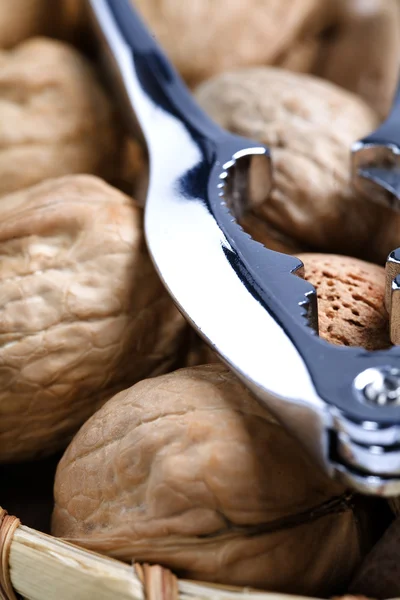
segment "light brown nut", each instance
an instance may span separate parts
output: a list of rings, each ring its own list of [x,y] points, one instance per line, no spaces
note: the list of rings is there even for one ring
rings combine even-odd
[[[87,37],[87,21],[84,10],[84,0],[0,0],[0,48],[10,48],[30,38],[40,35],[65,38],[76,41],[80,46],[84,40],[78,38],[81,33]]]
[[[305,268],[305,279],[313,284],[317,291],[318,301],[319,335],[333,344],[364,347],[369,350],[377,350],[390,347],[389,322],[384,303],[385,285],[385,271],[383,267],[353,258],[342,256],[318,254],[299,254],[298,257],[303,261]]]
[[[135,4],[141,12],[145,20],[171,59],[187,81],[193,84],[223,71],[240,66],[272,63],[294,43],[301,33],[308,28],[314,31],[316,21],[325,10],[323,3],[319,0],[251,0],[247,2],[233,2],[229,0],[220,0],[216,2],[204,2],[204,0],[193,0],[189,3],[181,3],[176,0],[135,0]]]
[[[59,463],[55,484],[55,507],[52,524],[53,533],[77,544],[128,561],[134,560],[167,565],[185,578],[253,586],[290,592],[328,595],[345,584],[361,557],[361,548],[354,507],[342,486],[329,480],[308,462],[299,446],[266,410],[260,406],[231,372],[221,365],[209,365],[180,371],[142,382],[114,397],[82,427]]]
[[[70,438],[99,405],[118,391],[147,376],[173,368],[185,323],[164,290],[147,254],[142,231],[142,213],[129,198],[96,178],[88,176],[71,176],[46,182],[3,198],[0,204],[0,462],[22,460],[45,454],[66,446]]]
[[[288,49],[274,64],[274,66],[296,72],[312,72],[318,63],[318,58],[321,46],[321,43],[318,37],[310,37],[312,36],[299,40],[293,43]]]
[[[309,75],[293,73],[272,67],[257,67],[223,74],[199,86],[195,95],[203,108],[221,125],[233,132],[263,142],[271,148],[273,167],[274,184],[270,195],[262,205],[253,208],[256,213],[272,227],[314,250],[359,256],[372,261],[383,262],[396,245],[400,245],[399,217],[393,217],[389,211],[356,194],[351,184],[350,148],[353,142],[372,131],[378,124],[377,114],[358,97],[330,83]]]
[[[118,159],[118,135],[111,106],[100,86],[88,61],[71,47],[63,43],[44,39],[31,39],[13,50],[0,52],[0,194],[5,194],[37,183],[47,178],[76,173],[87,173],[101,175],[107,178],[113,175]]]
[[[344,0],[343,12],[337,35],[333,37],[332,41],[328,46],[324,62],[319,72],[321,76],[359,95],[375,109],[382,118],[388,114],[395,93],[398,77],[400,62],[400,6],[397,0]]]
[[[51,33],[58,29],[59,23],[60,6],[63,0],[0,0],[0,48],[7,48],[15,45],[30,37]]]

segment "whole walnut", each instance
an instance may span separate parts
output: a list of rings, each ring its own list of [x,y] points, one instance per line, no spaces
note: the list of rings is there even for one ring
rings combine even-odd
[[[65,446],[84,421],[106,400],[122,389],[146,377],[172,369],[187,326],[164,289],[147,254],[142,231],[142,213],[129,198],[95,177],[81,175],[54,179],[2,198],[0,210],[0,462],[19,461],[45,455]]]
[[[259,587],[301,594],[328,595],[344,586],[362,557],[366,540],[354,499],[341,485],[330,480],[310,463],[299,446],[267,411],[250,394],[232,373],[221,364],[181,370],[141,382],[117,395],[88,420],[75,437],[59,463],[55,483],[55,506],[52,522],[53,534],[79,545],[129,562],[133,560],[166,565],[185,578]]]
[[[295,42],[291,45],[285,53],[280,56],[278,60],[274,62],[274,66],[296,72],[312,72],[318,64],[318,58],[321,51],[321,42],[318,36],[310,36]]]
[[[186,4],[176,0],[133,0],[145,21],[185,79],[191,84],[195,83],[232,68],[249,65],[270,64],[280,60],[295,42],[308,30],[313,33],[323,21],[326,8],[321,0],[252,0],[246,2],[233,2],[229,0],[220,0],[216,2],[204,2],[204,0],[192,0]]]
[[[341,0],[337,3],[342,6],[342,12],[337,32],[328,43],[324,59],[318,73],[329,80],[359,95],[375,109],[382,118],[388,114],[395,94],[400,64],[400,5],[398,0]]]
[[[77,173],[88,173],[110,178],[114,175],[118,158],[118,133],[111,104],[100,86],[89,62],[70,46],[58,41],[36,38],[28,41],[10,51],[0,51],[0,117],[2,125],[0,131],[0,195],[5,194],[30,186],[48,178]]]
[[[53,32],[58,30],[59,22],[60,6],[64,0],[0,0],[0,48],[5,48],[13,46],[32,36],[54,33]]]
[[[383,262],[391,250],[400,244],[400,217],[392,215],[390,211],[357,194],[351,184],[350,150],[352,143],[372,131],[378,124],[379,120],[376,114],[363,100],[331,83],[309,75],[294,73],[271,67],[238,70],[218,76],[199,86],[196,93],[197,99],[205,110],[221,125],[233,132],[263,142],[271,148],[274,180],[273,190],[264,203],[253,208],[253,212],[272,227],[312,250],[358,256],[373,262]]]

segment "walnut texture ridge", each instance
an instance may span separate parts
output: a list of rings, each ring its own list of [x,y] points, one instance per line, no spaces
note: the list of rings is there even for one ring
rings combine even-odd
[[[129,198],[95,177],[83,175],[54,179],[2,198],[0,205],[0,461],[7,462],[28,459],[47,454],[66,446],[72,435],[99,406],[116,392],[144,378],[173,368],[186,324],[165,291],[152,265],[145,246],[142,230],[142,213]]]

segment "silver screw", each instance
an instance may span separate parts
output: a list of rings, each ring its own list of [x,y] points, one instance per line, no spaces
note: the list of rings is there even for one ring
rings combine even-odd
[[[379,406],[389,406],[400,405],[400,369],[389,367],[381,367],[368,369],[357,376],[354,382],[354,385],[359,397],[371,404]]]

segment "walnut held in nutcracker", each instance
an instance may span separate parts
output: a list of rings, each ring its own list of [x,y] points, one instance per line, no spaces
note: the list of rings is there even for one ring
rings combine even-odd
[[[327,9],[320,0],[250,0],[246,2],[233,2],[229,0],[220,0],[216,2],[204,2],[204,0],[192,0],[188,2],[180,2],[176,0],[135,0],[135,4],[142,14],[147,24],[187,82],[194,83],[206,79],[215,74],[239,66],[273,63],[281,57],[307,28],[314,32],[316,20],[318,23]]]
[[[253,211],[270,226],[314,250],[359,256],[371,261],[384,262],[389,252],[400,243],[399,217],[393,217],[390,211],[357,195],[351,185],[350,149],[353,142],[375,129],[379,118],[363,100],[333,84],[309,75],[297,74],[271,67],[257,67],[223,74],[201,85],[196,92],[197,99],[205,110],[221,125],[233,132],[263,142],[271,148],[272,154],[274,184],[270,196],[259,206],[253,207]]]
[[[345,584],[361,558],[363,545],[353,503],[342,486],[328,479],[307,461],[300,447],[224,366],[216,364],[177,371],[167,375],[141,382],[115,396],[81,428],[59,463],[55,484],[55,506],[52,525],[52,533],[79,545],[128,561],[134,560],[161,564],[188,578],[308,594],[330,594]]]
[[[2,198],[0,205],[0,462],[18,461],[49,453],[64,447],[83,422],[110,396],[144,377],[173,368],[185,323],[165,291],[153,268],[145,247],[142,230],[142,213],[129,198],[96,178],[84,175],[54,179]]]
[[[383,267],[354,258],[329,254],[307,253],[295,253],[303,261],[305,269],[305,278],[316,288],[318,300],[319,335],[328,342],[338,345],[355,346],[363,347],[369,350],[377,350],[391,347],[388,314],[384,306],[385,283],[385,272]],[[190,367],[219,362],[219,357],[193,330],[188,337],[188,348],[183,366]],[[294,253],[289,240],[278,251],[287,250],[288,255]],[[263,227],[263,222],[257,221]],[[265,243],[270,241],[264,238]]]
[[[47,178],[77,173],[88,173],[110,178],[114,175],[118,153],[118,134],[110,102],[101,88],[88,61],[73,48],[61,42],[39,38],[30,40],[10,51],[0,51],[0,196],[37,183]]]

